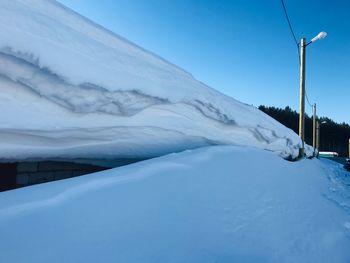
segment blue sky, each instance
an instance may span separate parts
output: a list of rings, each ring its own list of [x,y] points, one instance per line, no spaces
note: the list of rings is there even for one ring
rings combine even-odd
[[[288,105],[297,111],[299,100],[299,66],[296,46],[289,31],[280,0],[233,0],[229,1],[197,0],[58,0],[63,4],[123,37],[181,67],[193,74],[195,78],[218,90],[243,102],[257,106],[262,104],[271,106],[284,107]],[[326,39],[318,41],[307,47],[306,89],[311,103],[317,102],[319,116],[328,116],[338,122],[350,122],[350,93],[348,89],[350,85],[349,75],[350,71],[350,2],[345,0],[320,1],[284,0],[298,40],[303,36],[310,39],[322,31],[329,33]],[[310,115],[312,111],[306,104],[306,111]]]

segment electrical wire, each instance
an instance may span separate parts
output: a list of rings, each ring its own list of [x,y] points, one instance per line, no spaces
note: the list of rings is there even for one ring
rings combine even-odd
[[[285,15],[289,26],[289,28],[296,44],[297,46],[299,45],[293,30],[288,14],[283,0],[281,0],[281,1]]]
[[[313,108],[313,104],[310,103],[306,90],[305,88],[305,94],[306,100],[308,104],[311,108]]]
[[[292,35],[295,43],[297,47],[299,63],[299,66],[301,62],[300,53],[300,43],[298,42],[296,37],[292,26],[290,21],[286,7],[284,3],[284,0],[281,0],[281,2],[284,12],[289,28]],[[310,107],[314,107],[313,106],[310,102],[305,88],[305,92],[306,100],[307,102]]]
[[[299,63],[300,65],[300,52],[299,47],[300,45],[296,38],[294,31],[292,26],[288,15],[287,10],[286,8],[283,0],[281,0],[281,2],[284,12],[289,28],[294,40],[297,47]]]

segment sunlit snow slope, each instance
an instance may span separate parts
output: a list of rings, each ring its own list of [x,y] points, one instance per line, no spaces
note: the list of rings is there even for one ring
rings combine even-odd
[[[53,157],[147,158],[185,149],[207,145],[224,144],[249,145],[274,151],[285,157],[297,155],[300,141],[296,134],[278,123],[254,107],[243,104],[210,88],[192,77],[189,73],[155,55],[148,52],[66,8],[55,1],[27,0],[1,0],[0,8],[0,159],[13,159]]]

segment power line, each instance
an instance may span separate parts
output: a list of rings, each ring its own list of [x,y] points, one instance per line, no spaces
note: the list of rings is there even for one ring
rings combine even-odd
[[[305,90],[305,94],[308,105],[312,108],[314,106],[310,103],[307,93],[305,88]]]
[[[284,12],[289,28],[292,35],[295,43],[297,47],[299,62],[300,65],[300,45],[296,38],[293,28],[290,21],[286,7],[284,3],[284,0],[281,0],[281,2]],[[310,102],[305,87],[305,94],[307,102],[310,107],[314,107],[313,106]]]
[[[297,47],[299,62],[300,65],[300,57],[299,42],[297,40],[293,29],[288,15],[287,10],[286,8],[283,0],[281,0],[282,5],[284,12],[289,28],[294,40]]]
[[[291,32],[295,42],[297,46],[299,45],[293,30],[288,14],[283,0],[281,0],[281,1],[285,15],[289,26],[289,28]]]

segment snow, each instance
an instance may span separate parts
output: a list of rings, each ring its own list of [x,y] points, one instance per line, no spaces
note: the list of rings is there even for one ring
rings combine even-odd
[[[173,152],[210,145],[247,145],[276,152],[283,157],[296,157],[301,143],[299,137],[293,132],[252,106],[244,104],[218,92],[193,78],[191,74],[94,23],[54,1],[20,0],[1,0],[0,5],[0,95],[0,160],[16,160],[32,158],[149,158]],[[308,146],[307,154],[311,155],[312,151]]]
[[[196,80],[191,74],[150,52],[107,30],[52,0],[1,0],[0,6],[0,161],[39,158],[81,158],[109,159],[122,158],[142,159],[166,155],[130,165],[75,178],[42,184],[0,193],[0,262],[255,262],[350,262],[350,175],[341,165],[328,160],[306,159],[296,162],[289,162],[279,157],[297,157],[301,141],[295,133],[252,106],[242,103],[219,92]],[[306,152],[310,156],[313,150],[307,145]]]
[[[0,262],[213,262],[350,262],[350,190],[350,174],[344,171],[339,164],[327,160],[307,159],[297,162],[287,162],[274,153],[250,147],[234,146],[212,146],[169,155],[93,174],[0,193]]]

